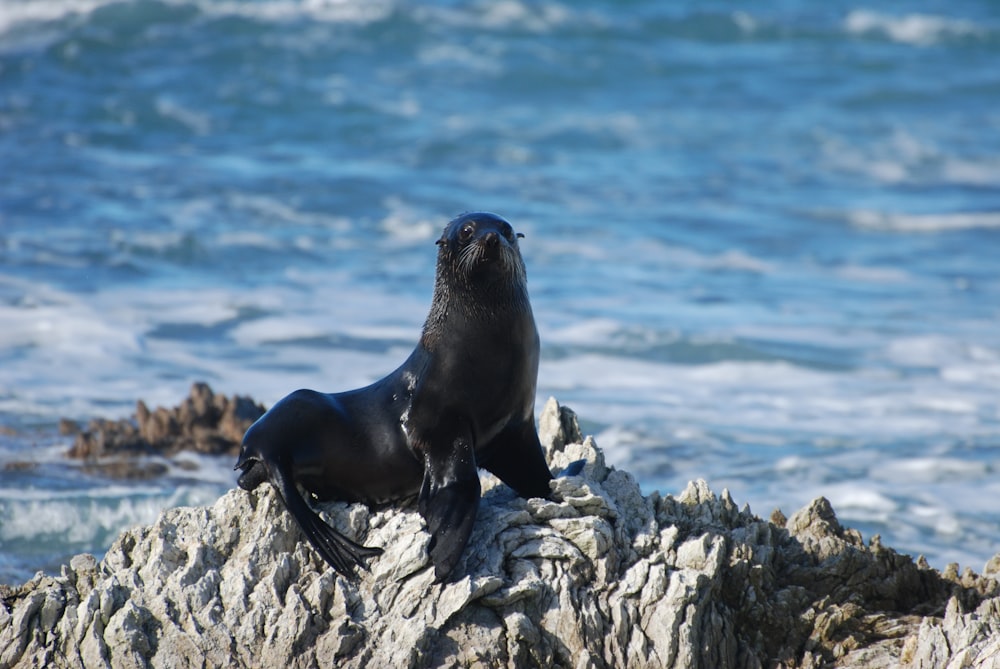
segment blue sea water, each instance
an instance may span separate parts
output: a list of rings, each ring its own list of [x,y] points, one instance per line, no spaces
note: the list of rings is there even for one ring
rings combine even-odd
[[[0,0],[0,582],[17,583],[82,551],[101,553],[121,528],[150,521],[167,505],[209,503],[234,482],[230,461],[183,455],[160,480],[137,482],[107,480],[62,457],[70,442],[56,431],[59,418],[127,417],[138,399],[173,407],[196,379],[270,404],[296,387],[342,390],[368,383],[396,367],[412,349],[430,301],[436,238],[447,219],[466,210],[496,210],[520,229],[542,346],[538,407],[551,395],[575,409],[614,465],[633,472],[647,491],[677,492],[698,477],[764,516],[778,506],[788,515],[821,494],[830,499],[843,522],[940,567],[954,560],[978,570],[1000,547],[1000,5],[993,2],[711,2],[299,0]]]

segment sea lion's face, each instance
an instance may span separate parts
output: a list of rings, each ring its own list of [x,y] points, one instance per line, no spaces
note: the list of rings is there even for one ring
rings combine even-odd
[[[440,247],[440,260],[448,262],[457,276],[467,280],[477,281],[495,279],[523,281],[525,272],[518,245],[518,238],[523,237],[520,233],[515,233],[510,223],[495,214],[480,212],[462,215],[449,223],[437,243]]]

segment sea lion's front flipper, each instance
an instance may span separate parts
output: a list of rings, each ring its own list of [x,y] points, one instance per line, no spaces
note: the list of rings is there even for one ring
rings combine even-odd
[[[548,498],[550,494],[549,483],[553,477],[547,466],[537,433],[532,422],[509,426],[493,439],[480,461],[480,466],[496,476],[521,496],[525,498],[537,497]]]
[[[367,559],[382,553],[381,549],[363,546],[349,539],[332,528],[310,508],[287,474],[278,467],[273,467],[270,472],[270,481],[277,491],[284,504],[315,549],[326,562],[337,571],[346,576],[351,575],[352,564],[367,570]]]
[[[438,444],[425,452],[425,464],[424,477],[418,501],[418,507],[427,524],[431,536],[428,551],[435,570],[435,581],[444,582],[456,565],[468,541],[477,514],[481,490],[476,462],[471,440],[468,436],[459,436],[448,444]]]

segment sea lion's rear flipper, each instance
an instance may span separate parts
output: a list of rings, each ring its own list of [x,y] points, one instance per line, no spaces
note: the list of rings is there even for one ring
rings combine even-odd
[[[363,546],[349,539],[329,526],[318,514],[311,509],[295,486],[291,482],[291,477],[280,471],[280,466],[272,469],[270,479],[284,504],[315,549],[326,562],[337,571],[346,576],[351,575],[352,564],[367,570],[367,559],[382,553],[381,549]]]
[[[444,582],[456,565],[468,541],[478,510],[481,490],[475,457],[470,438],[461,435],[443,449],[440,444],[427,450],[425,454],[425,473],[418,501],[418,507],[427,524],[431,536],[428,552],[435,569],[435,581]]]

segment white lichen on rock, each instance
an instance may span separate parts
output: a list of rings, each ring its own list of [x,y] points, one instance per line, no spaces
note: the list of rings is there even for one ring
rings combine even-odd
[[[253,493],[233,489],[210,507],[166,510],[154,525],[123,532],[100,563],[88,556],[76,556],[57,578],[41,575],[19,587],[0,590],[0,667],[260,667],[450,667],[454,666],[565,667],[817,667],[821,666],[992,667],[1000,665],[1000,591],[995,576],[937,572],[841,526],[827,500],[819,499],[780,525],[737,508],[727,491],[717,497],[703,481],[693,482],[678,496],[643,495],[632,475],[609,468],[592,439],[582,437],[574,415],[550,399],[540,419],[540,435],[554,471],[583,458],[587,463],[581,476],[558,478],[552,484],[553,500],[522,499],[487,475],[476,525],[454,582],[435,585],[426,550],[428,534],[413,504],[376,509],[339,503],[320,505],[328,522],[347,534],[386,551],[353,579],[339,577],[313,552],[268,485]]]

